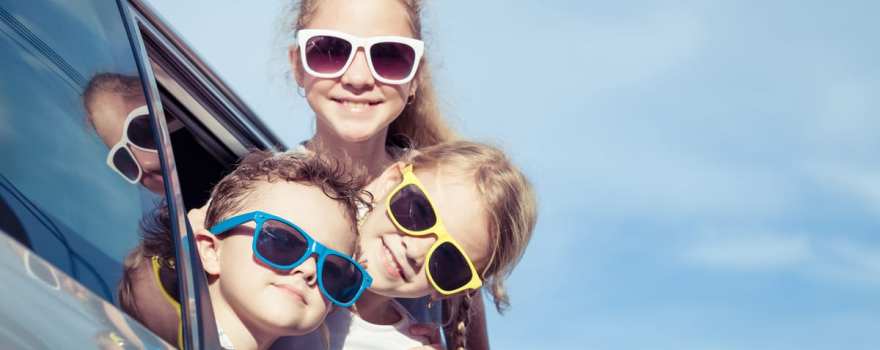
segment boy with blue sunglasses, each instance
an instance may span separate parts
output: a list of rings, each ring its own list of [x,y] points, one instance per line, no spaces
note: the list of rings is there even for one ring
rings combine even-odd
[[[208,289],[224,347],[239,349],[265,349],[280,336],[306,334],[321,325],[332,305],[343,307],[351,306],[372,281],[368,273],[351,258],[356,242],[356,212],[360,198],[361,183],[340,167],[323,158],[303,153],[285,153],[273,155],[263,152],[257,152],[245,158],[239,166],[215,186],[205,216],[204,227],[196,230],[196,242],[204,269],[208,277]]]
[[[281,336],[305,334],[320,326],[332,306],[349,307],[355,302],[372,281],[368,273],[351,258],[356,242],[356,211],[366,205],[361,197],[362,183],[337,163],[310,153],[282,153],[254,152],[243,159],[237,168],[215,186],[207,209],[194,211],[189,214],[203,267],[208,278],[208,288],[222,346],[228,349],[265,349]],[[142,223],[143,241],[126,260],[126,270],[120,289],[120,302],[124,309],[155,331],[152,326],[173,316],[173,309],[150,303],[165,295],[170,306],[176,306],[177,292],[167,211],[158,210]],[[172,329],[161,332],[166,340],[179,342]]]

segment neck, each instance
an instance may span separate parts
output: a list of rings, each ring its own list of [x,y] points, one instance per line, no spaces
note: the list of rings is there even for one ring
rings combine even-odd
[[[261,350],[268,349],[278,337],[268,332],[260,331],[258,327],[243,320],[239,317],[226,301],[219,289],[219,283],[215,283],[209,286],[209,291],[213,308],[215,319],[219,327],[232,343],[235,350]]]
[[[322,150],[335,159],[350,159],[352,165],[364,167],[367,172],[370,179],[376,178],[389,165],[394,161],[386,150],[385,144],[388,130],[387,128],[373,137],[362,141],[348,141],[341,138],[319,121],[316,126],[316,133],[313,138],[309,141],[310,147],[315,144],[322,144]]]
[[[393,298],[373,293],[367,289],[361,296],[356,303],[356,312],[361,318],[370,323],[384,325],[392,325],[400,321],[403,316],[398,313],[391,304]]]

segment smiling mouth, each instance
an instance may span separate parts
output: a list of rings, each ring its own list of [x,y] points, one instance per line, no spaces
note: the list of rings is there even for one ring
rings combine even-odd
[[[401,279],[405,282],[408,282],[408,280],[401,265],[394,256],[387,245],[385,244],[384,240],[380,239],[380,242],[383,253],[384,266],[386,274],[393,279]]]
[[[331,98],[331,100],[340,105],[350,110],[355,111],[361,111],[378,105],[382,103],[382,101],[354,101],[342,99]]]

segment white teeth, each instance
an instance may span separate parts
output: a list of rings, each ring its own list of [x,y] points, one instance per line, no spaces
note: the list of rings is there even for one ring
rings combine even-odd
[[[356,102],[348,101],[344,101],[343,104],[345,107],[354,112],[358,112],[366,109],[371,105],[368,103]]]

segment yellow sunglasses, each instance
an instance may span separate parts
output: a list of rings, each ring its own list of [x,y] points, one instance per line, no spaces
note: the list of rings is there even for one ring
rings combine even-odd
[[[427,191],[418,178],[414,174],[412,165],[406,165],[402,171],[403,181],[388,195],[386,208],[389,216],[394,225],[401,231],[409,235],[415,236],[436,235],[437,239],[428,252],[426,258],[425,268],[427,277],[434,288],[443,295],[451,295],[466,290],[473,290],[482,287],[482,282],[472,261],[461,247],[448,232]]]
[[[163,263],[158,256],[152,256],[151,261],[156,283],[159,287],[163,296],[166,300],[176,311],[178,321],[177,336],[178,349],[184,349],[183,335],[181,315],[181,308],[180,304],[177,300],[166,288],[166,283],[172,283],[170,279],[174,278],[174,282],[176,285],[176,275],[173,271],[172,263],[168,261],[164,264]],[[161,271],[169,271],[164,277]],[[163,282],[164,280],[168,280],[168,282]]]

